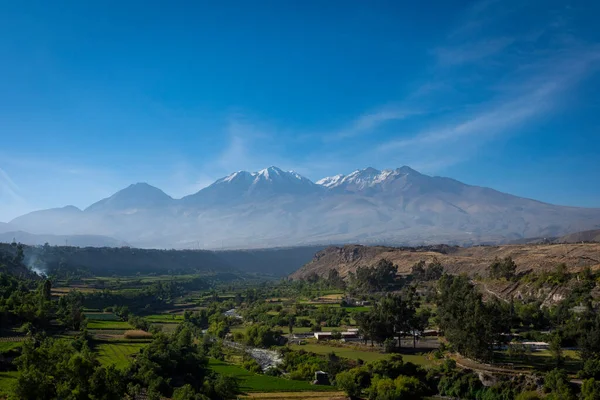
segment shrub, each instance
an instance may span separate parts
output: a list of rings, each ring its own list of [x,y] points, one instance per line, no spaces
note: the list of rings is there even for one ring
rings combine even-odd
[[[250,372],[257,374],[262,374],[263,372],[262,368],[258,362],[255,359],[251,358],[243,362],[242,367]]]

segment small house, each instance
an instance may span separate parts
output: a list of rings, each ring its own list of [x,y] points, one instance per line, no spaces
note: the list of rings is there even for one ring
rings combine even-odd
[[[333,333],[331,332],[316,332],[315,331],[314,336],[318,341],[325,340],[331,340],[333,335]]]

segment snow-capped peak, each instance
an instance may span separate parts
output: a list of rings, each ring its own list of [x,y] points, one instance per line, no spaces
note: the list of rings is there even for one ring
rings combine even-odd
[[[238,171],[236,172],[231,174],[226,177],[221,179],[220,181],[225,182],[230,182],[241,179],[245,179],[252,178],[253,176],[254,175],[246,171]]]
[[[341,188],[352,191],[362,190],[380,185],[393,180],[399,177],[408,175],[417,172],[407,167],[402,167],[394,170],[388,169],[381,171],[371,167],[368,168],[356,170],[346,176],[341,174],[324,178],[318,181],[317,184],[330,189],[337,188]]]
[[[333,187],[337,185],[344,177],[344,175],[343,174],[339,174],[331,177],[326,177],[316,182],[317,185],[320,185],[326,187]]]

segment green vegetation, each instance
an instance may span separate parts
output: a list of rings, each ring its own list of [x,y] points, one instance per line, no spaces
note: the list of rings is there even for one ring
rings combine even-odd
[[[234,376],[240,380],[240,389],[245,392],[276,392],[315,391],[329,391],[336,389],[330,386],[315,386],[306,381],[298,381],[277,377],[251,373],[239,366],[214,359],[210,359],[209,367],[216,372],[221,374]]]
[[[124,330],[133,329],[133,326],[128,323],[123,321],[103,320],[92,320],[87,323],[87,328],[93,330]]]
[[[140,353],[140,350],[147,346],[149,343],[145,343],[126,341],[112,341],[108,342],[98,343],[93,347],[98,356],[98,360],[101,364],[106,366],[113,365],[120,369],[125,369],[133,360],[132,356]]]
[[[364,360],[365,362],[369,362],[384,359],[389,357],[389,355],[374,351],[358,350],[347,347],[339,347],[317,344],[308,344],[304,345],[292,345],[291,348],[295,350],[301,350],[318,354],[326,355],[329,354],[334,353],[338,356],[355,360]],[[420,360],[423,365],[425,362],[425,357],[417,356],[404,356]]]
[[[85,272],[85,268],[60,267],[55,278],[35,279],[0,273],[0,320],[5,341],[0,341],[4,372],[0,374],[0,393],[22,399],[131,399],[143,391],[149,398],[198,399],[234,399],[242,392],[306,392],[344,390],[349,396],[378,400],[419,399],[439,395],[473,400],[574,399],[598,399],[600,376],[600,319],[597,300],[593,298],[599,275],[590,270],[570,274],[564,265],[536,277],[526,273],[516,274],[517,267],[511,258],[493,260],[485,280],[444,274],[439,260],[414,264],[411,275],[398,276],[394,264],[384,259],[374,267],[360,267],[344,281],[334,269],[324,278],[314,275],[303,281],[215,280],[192,274],[147,275],[99,277]],[[534,297],[501,300],[481,291],[507,282],[549,285],[568,284],[565,299],[551,307]],[[457,367],[454,358],[474,368],[503,368],[504,372],[493,386],[484,386],[476,373]],[[11,255],[0,257],[14,268],[24,268],[22,255],[17,244],[11,247]],[[294,335],[316,331],[334,332],[329,342]],[[341,335],[349,328],[357,329],[361,342],[344,342]],[[523,341],[550,342],[549,350],[532,350]],[[318,378],[329,384],[312,386],[317,370],[328,374]],[[568,382],[576,376],[584,382],[579,390]],[[427,334],[437,334],[442,331],[444,339],[422,339]],[[282,362],[271,365],[279,356]]]
[[[0,397],[4,396],[8,396],[12,391],[17,379],[18,375],[17,371],[6,371],[4,372],[0,372]]]
[[[22,342],[10,341],[5,341],[7,342],[0,341],[0,355],[20,348],[22,346]]]

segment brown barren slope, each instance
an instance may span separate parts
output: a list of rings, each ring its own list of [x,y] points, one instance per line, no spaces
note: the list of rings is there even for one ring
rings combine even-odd
[[[518,265],[518,272],[533,270],[548,270],[563,262],[572,270],[578,270],[584,267],[600,268],[600,243],[585,243],[583,244],[544,244],[481,246],[467,248],[444,246],[435,246],[424,248],[399,248],[372,246],[349,245],[341,247],[330,247],[317,253],[313,260],[291,275],[292,279],[301,279],[313,273],[325,277],[332,268],[337,269],[342,277],[354,271],[360,266],[374,266],[380,259],[388,259],[398,266],[398,273],[409,273],[413,265],[421,260],[429,262],[436,256],[447,272],[455,274],[461,273],[486,275],[485,271],[495,257],[503,258],[510,255]]]

